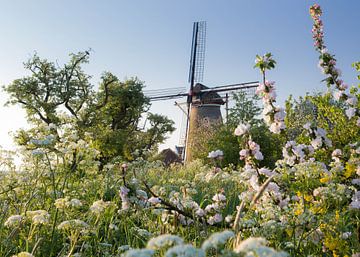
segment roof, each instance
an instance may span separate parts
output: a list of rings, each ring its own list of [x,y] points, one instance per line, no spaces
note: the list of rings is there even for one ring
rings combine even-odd
[[[200,83],[198,83],[194,86],[193,93],[193,102],[198,102],[202,104],[218,104],[222,105],[225,104],[221,97],[218,93],[211,91],[212,89]],[[201,91],[206,89],[210,89],[210,90],[210,91],[202,92]]]

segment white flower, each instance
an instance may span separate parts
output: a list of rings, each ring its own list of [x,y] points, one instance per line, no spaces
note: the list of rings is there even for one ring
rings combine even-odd
[[[218,223],[222,222],[223,218],[221,214],[220,213],[216,213],[214,216],[214,223]]]
[[[67,203],[67,206],[72,207],[73,207],[77,208],[82,206],[82,204],[80,200],[76,199],[72,199]]]
[[[239,124],[235,130],[234,133],[237,136],[241,136],[249,132],[250,128],[250,124]]]
[[[141,200],[147,200],[148,198],[147,193],[143,190],[136,190],[136,196]]]
[[[360,180],[358,177],[357,179],[353,179],[351,183],[354,185],[356,185],[360,186]]]
[[[204,241],[202,245],[202,249],[205,251],[207,251],[211,249],[217,249],[222,248],[225,244],[230,238],[234,237],[234,233],[232,231],[226,230],[225,231],[212,234],[208,239]]]
[[[23,216],[21,215],[13,215],[9,217],[4,224],[7,227],[11,227],[15,225],[19,225],[23,219]]]
[[[200,209],[196,210],[195,214],[200,217],[203,217],[205,215],[205,211],[203,209],[199,208]]]
[[[219,150],[215,150],[217,151],[213,151],[209,152],[208,157],[209,158],[214,158],[212,159],[218,158],[222,158],[223,156],[223,151]]]
[[[342,239],[348,239],[352,234],[352,232],[344,232],[341,236]]]
[[[232,222],[233,218],[233,216],[231,215],[227,215],[225,218],[225,222],[229,223]]]
[[[285,125],[284,122],[275,122],[271,124],[269,128],[270,131],[275,134],[279,134],[283,128],[284,129],[285,129]]]
[[[41,155],[45,154],[43,153],[45,152],[40,149],[36,149],[32,151],[32,155],[36,156]]]
[[[177,256],[178,257],[204,257],[206,256],[205,252],[201,249],[198,249],[193,246],[189,244],[185,244],[187,245],[178,245],[171,248],[166,252],[165,257],[173,257]]]
[[[219,194],[215,194],[212,199],[213,201],[217,202],[226,201],[226,196],[220,193]]]
[[[209,151],[208,158],[212,158],[213,159],[217,157],[217,155],[215,151],[211,151],[210,153]]]
[[[277,174],[277,173],[265,168],[262,168],[258,170],[260,174],[262,174],[268,177],[270,177],[276,174]]]
[[[118,226],[112,223],[110,224],[109,225],[109,229],[112,230],[118,231],[119,230]]]
[[[348,97],[348,99],[346,101],[349,105],[354,106],[356,106],[358,102],[358,101],[357,97],[349,94]]]
[[[286,114],[283,108],[277,107],[276,112],[274,115],[274,119],[278,121],[283,121],[286,115]]]
[[[303,125],[303,129],[304,128],[308,130],[312,129],[311,128],[311,124],[312,123],[308,122],[307,123]]]
[[[54,204],[57,209],[65,209],[67,205],[68,199],[66,198],[60,198],[56,199]]]
[[[259,160],[263,160],[263,158],[264,158],[262,153],[260,151],[256,151],[254,155],[255,159]]]
[[[322,144],[322,140],[321,137],[317,137],[310,142],[311,146],[315,149],[317,149],[321,148]]]
[[[265,238],[257,237],[251,237],[243,241],[238,245],[236,247],[234,250],[234,252],[238,253],[243,252],[247,252],[265,245],[267,244],[267,240]]]
[[[348,108],[345,112],[348,118],[350,119],[355,116],[356,112],[356,109],[354,108]]]
[[[26,252],[21,252],[16,255],[11,256],[13,257],[33,257],[35,256],[30,253]]]
[[[155,251],[150,249],[131,249],[120,256],[122,257],[150,257],[154,255]]]
[[[223,156],[224,154],[223,155],[223,151],[219,150],[216,150],[215,152],[218,158]]]
[[[248,155],[249,157],[249,150],[245,149],[243,149],[239,152],[240,158],[241,160],[245,159]]]
[[[360,209],[360,191],[356,191],[352,197],[352,202],[351,202],[349,207],[351,208],[349,209]]]
[[[335,100],[339,101],[343,95],[344,95],[342,91],[336,91],[334,94],[334,96]]]
[[[183,239],[178,236],[174,235],[166,234],[164,234],[157,237],[150,239],[147,244],[147,248],[156,250],[164,248],[166,248],[177,245],[181,245],[184,243]]]
[[[339,149],[335,149],[332,153],[332,157],[341,157],[342,155],[342,151]]]
[[[150,197],[148,200],[148,202],[155,205],[156,204],[161,203],[161,200],[157,197]]]
[[[61,222],[58,226],[58,229],[61,230],[83,230],[88,228],[90,226],[85,222],[84,221],[77,219],[73,219],[75,220],[69,220]]]
[[[90,208],[90,211],[97,215],[100,215],[110,204],[110,202],[105,202],[102,200],[97,200],[99,201],[95,201]]]
[[[35,211],[27,211],[26,214],[28,216],[32,219],[32,222],[36,225],[41,224],[45,224],[49,223],[50,216],[48,212],[44,210],[37,210]]]

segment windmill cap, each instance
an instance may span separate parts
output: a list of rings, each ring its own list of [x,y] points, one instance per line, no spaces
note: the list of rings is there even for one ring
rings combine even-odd
[[[203,104],[217,104],[221,105],[225,104],[225,103],[221,96],[217,93],[213,91],[210,91],[202,92],[202,90],[212,89],[200,83],[198,83],[194,86],[193,91],[193,100],[197,102],[198,101]]]

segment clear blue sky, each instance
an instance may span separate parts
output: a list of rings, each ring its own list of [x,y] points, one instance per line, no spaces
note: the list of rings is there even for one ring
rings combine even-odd
[[[26,74],[22,64],[36,50],[40,56],[62,63],[66,62],[69,53],[93,48],[90,63],[84,69],[93,76],[94,86],[103,71],[111,71],[121,79],[136,76],[145,82],[147,89],[154,89],[187,86],[192,30],[192,22],[202,20],[207,21],[207,35],[204,84],[211,86],[257,80],[261,77],[253,67],[255,55],[272,52],[278,63],[277,69],[269,74],[269,79],[276,81],[280,105],[291,94],[298,96],[308,92],[324,90],[325,86],[319,82],[323,77],[317,67],[317,55],[312,46],[311,30],[312,22],[307,9],[316,1],[264,0],[216,0],[184,0],[180,1],[158,0],[105,1],[93,0],[71,0],[53,1],[47,0],[25,1],[14,0],[10,1],[1,0],[0,19],[1,36],[0,45],[0,84],[4,85]],[[356,84],[355,75],[350,63],[360,60],[359,44],[360,40],[360,21],[359,17],[360,1],[356,0],[317,1],[323,8],[323,19],[325,27],[325,41],[330,51],[336,55],[344,80],[350,84]],[[7,133],[25,124],[23,117],[24,113],[17,108],[0,107],[0,113],[3,123],[0,129],[1,145],[7,147],[11,144]],[[178,127],[181,120],[181,111],[173,105],[173,100],[154,104],[151,111],[164,113],[176,121]],[[179,141],[176,131],[167,144],[172,145]],[[0,105],[5,102],[6,96],[2,91],[0,99]]]

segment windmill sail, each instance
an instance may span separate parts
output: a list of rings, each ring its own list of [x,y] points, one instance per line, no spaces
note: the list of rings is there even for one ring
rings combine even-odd
[[[191,53],[189,75],[189,81],[190,87],[187,93],[183,87],[166,89],[150,90],[144,93],[151,101],[160,101],[187,97],[187,101],[183,104],[187,105],[183,109],[179,104],[175,102],[178,107],[183,111],[184,115],[180,135],[180,144],[177,148],[184,162],[192,161],[197,143],[196,129],[198,128],[200,123],[204,120],[210,123],[215,122],[222,122],[220,106],[228,102],[229,96],[224,97],[220,94],[231,91],[246,90],[251,90],[258,85],[258,81],[218,86],[210,88],[198,82],[202,82],[204,73],[205,50],[206,32],[206,21],[199,22],[194,22],[193,28]]]
[[[206,34],[206,24],[205,20],[200,22],[195,22],[193,26],[193,32],[192,45],[190,63],[189,78],[189,82],[192,86],[197,82],[202,82],[203,78],[204,70],[205,50]]]

